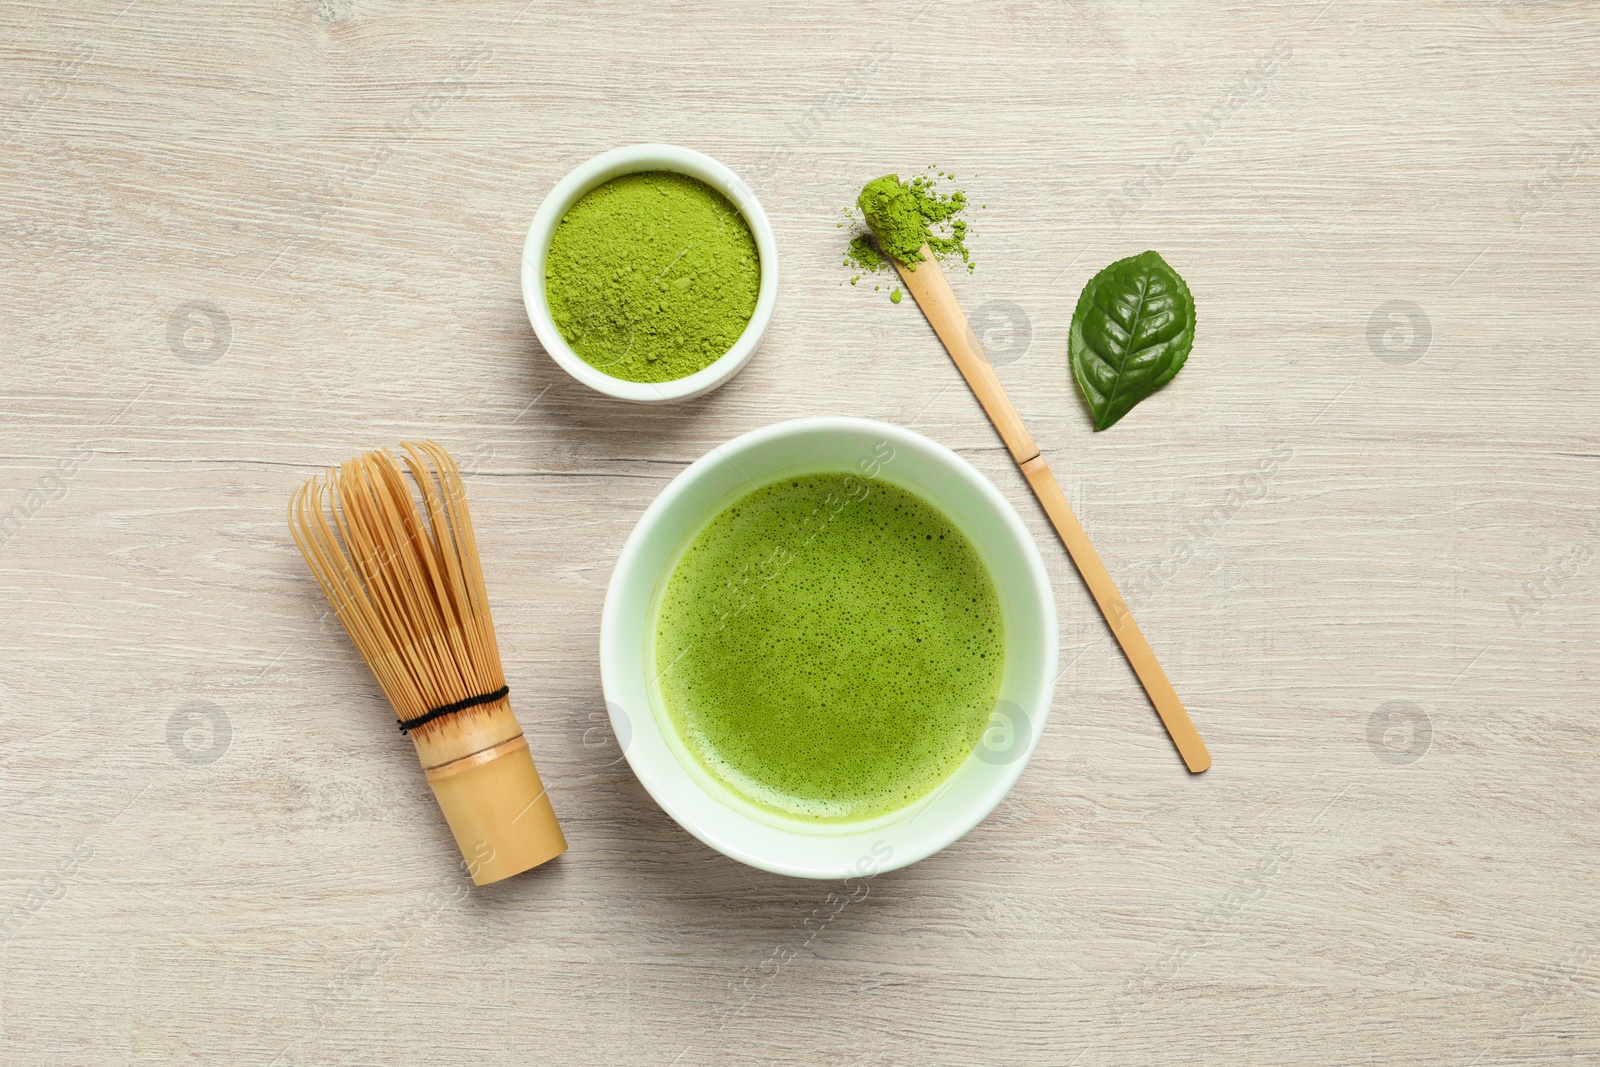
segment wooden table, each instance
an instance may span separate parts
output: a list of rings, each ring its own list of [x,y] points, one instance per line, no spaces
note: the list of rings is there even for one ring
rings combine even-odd
[[[1600,562],[1596,221],[1600,221],[1600,10],[1559,3],[982,4],[418,5],[342,0],[240,5],[100,0],[0,8],[0,316],[8,351],[0,470],[4,831],[0,835],[0,1060],[20,1064],[1418,1064],[1600,1062],[1599,780],[1592,748]],[[950,444],[996,481],[1041,542],[1059,601],[1064,669],[1049,729],[1016,790],[986,822],[940,856],[872,881],[867,898],[822,921],[829,886],[768,875],[725,859],[682,832],[638,786],[606,726],[595,653],[603,588],[630,526],[672,476],[719,441],[775,421],[822,412],[888,419]],[[487,891],[468,891],[430,793],[382,698],[311,582],[284,523],[289,490],[325,463],[418,435],[438,438],[466,465],[514,699],[573,847],[558,863]],[[519,299],[519,248],[536,203],[567,170],[600,150],[647,139],[695,146],[744,174],[771,214],[783,260],[778,311],[760,353],[733,383],[699,402],[647,411],[594,395],[561,373],[536,344]],[[1024,484],[913,304],[844,283],[840,221],[866,178],[952,170],[972,199],[977,272],[955,281],[1006,383],[1213,750],[1215,769],[1188,776]],[[1112,259],[1159,249],[1197,294],[1199,340],[1181,377],[1109,432],[1093,433],[1064,360],[1070,315],[1083,282]]]

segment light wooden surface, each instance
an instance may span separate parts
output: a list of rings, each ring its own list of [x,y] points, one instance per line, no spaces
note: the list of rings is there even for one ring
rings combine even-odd
[[[5,337],[1,533],[0,1061],[22,1064],[1428,1064],[1600,1062],[1600,782],[1593,750],[1599,559],[1600,10],[1581,3],[952,3],[767,5],[240,3],[12,0],[0,8],[0,321]],[[821,412],[886,418],[956,447],[1001,486],[1045,548],[1060,605],[1065,670],[1048,732],[1013,795],[966,839],[832,914],[829,887],[745,870],[683,834],[635,783],[605,724],[595,654],[603,587],[629,527],[671,476],[715,443],[772,421]],[[283,519],[288,492],[321,464],[422,434],[453,448],[468,476],[513,697],[573,848],[555,864],[487,891],[470,891],[416,760],[299,559]],[[600,150],[652,138],[704,149],[746,176],[772,216],[784,267],[776,319],[752,365],[709,399],[662,410],[624,408],[569,381],[537,347],[519,301],[518,252],[534,206],[567,169]],[[975,205],[976,274],[955,279],[1010,392],[1213,750],[1213,770],[1188,776],[1023,481],[915,307],[842,282],[840,217],[865,179],[933,164],[958,172]],[[1176,381],[1108,432],[1093,434],[1065,361],[1068,321],[1082,283],[1103,265],[1152,247],[1184,274],[1200,307],[1196,349]]]

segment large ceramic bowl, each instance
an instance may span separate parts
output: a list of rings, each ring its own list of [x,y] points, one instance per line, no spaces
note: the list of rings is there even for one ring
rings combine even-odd
[[[1012,508],[993,485],[957,454],[910,430],[868,420],[832,417],[794,420],[753,431],[711,451],[681,472],[646,510],[622,550],[607,593],[601,631],[601,674],[613,729],[638,779],[666,812],[694,836],[730,857],[764,870],[800,877],[831,879],[873,875],[923,859],[957,840],[993,810],[1022,774],[1048,718],[1057,671],[1058,631],[1052,590],[1035,543]],[[680,740],[653,686],[651,645],[658,599],[682,551],[707,522],[734,499],[779,477],[826,471],[845,471],[905,488],[938,507],[972,542],[994,579],[1005,628],[1005,663],[999,701],[980,744],[946,782],[906,808],[862,822],[816,823],[762,809],[733,793],[705,770]]]
[[[747,364],[771,319],[777,293],[778,271],[776,245],[770,222],[750,187],[726,166],[702,153],[668,144],[637,144],[612,150],[587,160],[563,178],[541,202],[526,236],[521,269],[521,284],[527,315],[542,346],[568,374],[597,391],[619,399],[640,403],[664,403],[693,398],[719,387]],[[634,382],[609,375],[582,359],[563,338],[549,308],[545,283],[547,255],[555,229],[568,210],[589,191],[618,176],[645,171],[670,171],[694,177],[721,193],[743,215],[755,240],[761,273],[756,305],[750,321],[732,347],[717,360],[692,375],[661,383]]]

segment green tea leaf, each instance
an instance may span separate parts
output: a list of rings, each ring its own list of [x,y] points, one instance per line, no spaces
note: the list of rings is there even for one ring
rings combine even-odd
[[[1193,345],[1196,312],[1191,294],[1183,279],[1153,250],[1108,265],[1085,285],[1078,301],[1069,334],[1069,359],[1078,384],[1091,409],[1096,431],[1107,429],[1180,371]]]

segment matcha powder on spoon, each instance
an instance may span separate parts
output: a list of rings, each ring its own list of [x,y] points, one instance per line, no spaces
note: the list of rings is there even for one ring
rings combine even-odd
[[[614,377],[637,382],[663,382],[688,376],[711,364],[732,348],[754,313],[761,277],[759,255],[748,222],[720,193],[694,178],[670,172],[643,172],[616,177],[584,195],[564,214],[551,239],[545,271],[546,294],[553,319],[563,338],[584,361]]]
[[[946,194],[937,191],[934,177],[918,176],[905,183],[892,173],[871,181],[862,190],[856,202],[869,229],[853,237],[845,255],[845,265],[860,271],[851,281],[854,285],[862,274],[894,269],[889,257],[911,266],[922,260],[921,249],[925,243],[939,262],[958,256],[970,272],[972,265],[966,242],[967,222],[962,216],[968,202],[960,189]],[[897,302],[898,289],[890,297]]]

